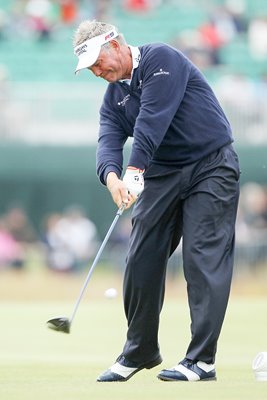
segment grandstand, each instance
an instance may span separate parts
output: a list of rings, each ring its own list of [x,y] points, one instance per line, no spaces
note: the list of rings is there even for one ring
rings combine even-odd
[[[5,104],[8,109],[2,117],[2,126],[5,125],[5,132],[1,135],[4,140],[17,140],[33,143],[70,144],[95,143],[97,134],[98,112],[104,90],[105,84],[91,74],[84,72],[75,77],[74,72],[76,61],[72,48],[72,38],[74,30],[77,26],[81,15],[71,24],[63,24],[57,15],[50,37],[41,40],[29,30],[23,9],[15,13],[15,4],[21,3],[20,0],[6,1],[0,0],[0,10],[6,14],[7,24],[4,28],[0,18],[2,33],[0,37],[0,70],[5,68],[9,85],[9,98],[14,98],[12,109]],[[216,91],[217,82],[226,75],[240,75],[260,82],[267,72],[267,57],[256,58],[252,56],[248,35],[248,26],[253,19],[267,14],[267,2],[263,0],[212,0],[190,0],[186,2],[179,0],[157,1],[155,6],[145,12],[134,12],[124,7],[122,0],[112,0],[109,12],[111,21],[123,32],[128,42],[135,45],[153,41],[163,41],[174,45],[184,35],[191,35],[187,41],[189,48],[193,40],[192,35],[210,21],[211,17],[217,20],[219,27],[224,29],[224,34],[229,35],[230,29],[220,7],[232,5],[232,9],[245,23],[245,28],[233,34],[216,49],[219,63],[199,66]],[[232,110],[233,106],[222,100],[228,110],[238,139],[240,134],[244,140],[251,137],[247,122],[239,113]],[[93,18],[92,1],[79,1],[83,10],[83,17]],[[18,114],[19,123],[15,124],[9,114]],[[199,51],[198,44],[194,44],[195,52]],[[260,139],[264,136],[261,132]],[[220,97],[220,91],[216,94]]]
[[[7,67],[12,81],[34,81],[73,82],[74,78],[73,69],[76,61],[72,53],[72,44],[73,26],[69,27],[60,25],[56,26],[51,39],[41,42],[37,40],[35,36],[24,36],[18,31],[13,31],[11,14],[11,25],[7,30],[6,39],[0,41],[1,60]],[[121,1],[113,1],[111,16],[113,21],[125,35],[128,42],[134,45],[154,41],[161,41],[172,43],[173,38],[185,31],[197,29],[209,19],[211,11],[211,3],[213,7],[227,3],[223,1],[185,1],[176,0],[172,1],[163,1],[156,7],[145,13],[135,13],[123,8]],[[247,31],[234,37],[230,42],[225,44],[220,50],[220,58],[225,67],[221,73],[225,73],[225,68],[230,72],[243,73],[254,78],[260,77],[267,69],[267,61],[252,59],[250,52]],[[249,21],[253,18],[267,14],[267,2],[263,0],[244,0],[244,17]],[[220,70],[208,68],[205,72],[210,80],[220,75]],[[0,8],[10,13],[13,1],[8,2],[0,0]],[[83,74],[78,80],[84,80],[89,78]],[[87,17],[92,17],[88,9]]]

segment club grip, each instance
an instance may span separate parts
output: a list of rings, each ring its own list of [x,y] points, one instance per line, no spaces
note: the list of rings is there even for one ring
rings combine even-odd
[[[121,216],[124,211],[126,207],[126,205],[127,204],[123,203],[122,204],[118,210],[116,215],[117,215]]]

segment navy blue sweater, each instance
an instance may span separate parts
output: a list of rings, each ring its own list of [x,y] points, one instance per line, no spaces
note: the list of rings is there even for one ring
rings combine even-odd
[[[123,147],[128,137],[134,137],[128,165],[146,170],[151,163],[180,167],[198,160],[225,145],[233,142],[230,125],[216,97],[201,72],[179,51],[163,43],[155,43],[139,47],[141,57],[139,65],[134,71],[130,86],[123,82],[112,83],[108,85],[100,111],[100,128],[97,152],[97,173],[102,183],[105,184],[107,174],[113,170],[120,178],[123,168]]]

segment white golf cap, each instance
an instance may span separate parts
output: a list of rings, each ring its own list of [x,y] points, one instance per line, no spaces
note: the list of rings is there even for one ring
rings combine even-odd
[[[75,74],[81,70],[89,67],[93,65],[96,61],[99,55],[101,48],[103,44],[107,43],[118,36],[116,29],[115,28],[105,33],[100,35],[99,35],[87,40],[82,43],[74,48],[74,54],[79,58],[78,64],[75,71]]]

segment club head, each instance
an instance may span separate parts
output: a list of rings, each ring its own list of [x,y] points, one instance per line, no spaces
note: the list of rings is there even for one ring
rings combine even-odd
[[[56,331],[67,333],[69,334],[70,332],[70,322],[68,318],[62,317],[58,317],[60,318],[54,318],[47,321],[48,328],[49,328]]]

